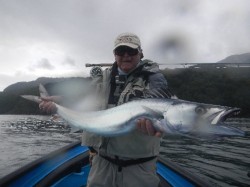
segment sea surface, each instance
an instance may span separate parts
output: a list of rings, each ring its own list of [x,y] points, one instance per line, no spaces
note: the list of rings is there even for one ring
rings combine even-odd
[[[226,187],[250,187],[250,179],[247,175],[250,170],[250,136],[248,135],[245,137],[227,137],[193,138],[181,136],[167,136],[162,139],[161,149],[161,153],[165,158],[173,161],[192,173],[199,176],[213,186]],[[41,157],[70,143],[80,140],[80,134],[76,133],[70,133],[69,127],[62,121],[51,121],[50,116],[11,115],[0,115],[0,178],[31,162]],[[250,119],[246,118],[242,119],[228,119],[226,123],[245,131],[250,135]]]

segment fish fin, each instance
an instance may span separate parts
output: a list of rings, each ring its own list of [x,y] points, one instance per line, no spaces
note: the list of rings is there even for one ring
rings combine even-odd
[[[171,99],[177,99],[179,98],[175,95],[171,96]]]
[[[41,84],[39,86],[40,97],[48,97],[49,95],[45,87]]]
[[[181,132],[176,129],[175,128],[175,127],[171,125],[167,119],[161,119],[163,120],[158,120],[158,124],[153,123],[154,127],[158,130],[159,130],[164,133],[164,135],[168,134],[169,135],[176,135],[184,137],[191,139],[194,139],[201,140],[200,138],[189,135],[191,134],[183,133]],[[161,126],[159,128],[159,122]]]
[[[144,93],[144,97],[147,98],[178,98],[173,94],[172,94],[170,90],[165,88],[152,88],[154,89],[146,90]]]
[[[38,103],[42,102],[41,101],[41,98],[37,96],[29,95],[21,95],[21,97],[27,100],[32,101]]]
[[[154,117],[159,119],[163,119],[164,117],[161,111],[151,109],[151,108],[144,106],[141,107],[148,113]]]
[[[41,83],[39,86],[40,98],[39,96],[29,95],[21,95],[21,97],[27,100],[34,101],[32,102],[40,103],[42,101],[41,98],[41,97],[45,97],[49,96],[48,92],[47,91],[43,85]]]

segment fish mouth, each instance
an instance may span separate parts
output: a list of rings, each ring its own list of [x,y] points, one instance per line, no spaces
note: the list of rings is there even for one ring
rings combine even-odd
[[[214,114],[210,116],[211,125],[212,124],[217,124],[224,121],[228,118],[233,116],[237,116],[240,112],[240,109],[238,108],[227,108]]]

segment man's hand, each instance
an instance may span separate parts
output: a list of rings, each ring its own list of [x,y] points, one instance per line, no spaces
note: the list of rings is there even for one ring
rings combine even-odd
[[[60,96],[47,96],[49,97],[44,97],[40,98],[42,99],[42,101],[39,105],[40,110],[49,114],[54,113],[55,113],[57,109],[55,103],[59,103],[61,101],[62,97]]]
[[[140,118],[137,122],[137,129],[144,133],[145,134],[150,135],[148,136],[162,137],[163,135],[163,133],[158,131],[156,131],[156,130],[153,126],[151,121],[147,119],[143,118],[141,120]]]

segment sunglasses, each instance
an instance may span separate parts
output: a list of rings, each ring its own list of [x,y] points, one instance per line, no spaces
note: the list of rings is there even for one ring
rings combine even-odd
[[[114,52],[116,54],[114,55],[120,56],[124,56],[126,52],[129,56],[133,56],[138,54],[140,52],[138,51],[140,50],[131,48],[129,47],[124,46],[116,48]]]

